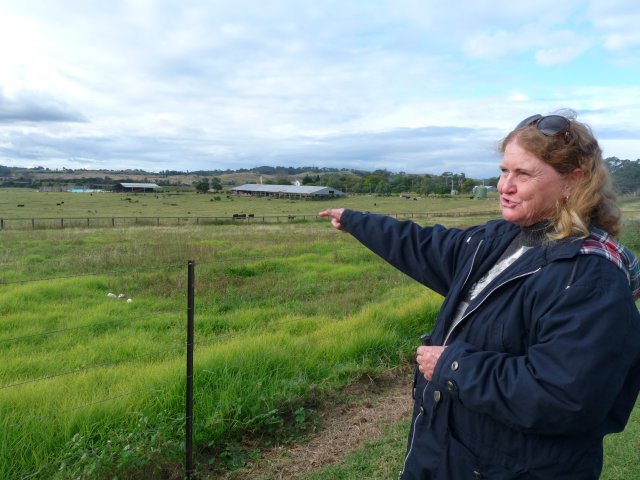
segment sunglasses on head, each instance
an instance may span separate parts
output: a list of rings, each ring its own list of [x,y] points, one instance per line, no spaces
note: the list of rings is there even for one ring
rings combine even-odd
[[[538,114],[526,118],[519,123],[514,130],[519,130],[531,126],[535,126],[540,132],[546,136],[557,136],[563,134],[566,142],[569,138],[570,120],[563,116],[559,115],[551,115],[545,116]]]

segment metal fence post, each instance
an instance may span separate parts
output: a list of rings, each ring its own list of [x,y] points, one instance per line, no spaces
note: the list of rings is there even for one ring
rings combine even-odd
[[[186,456],[185,473],[187,479],[191,479],[193,472],[193,448],[192,444],[193,428],[193,361],[194,339],[194,318],[195,262],[191,259],[188,263],[188,289],[187,328],[187,357],[186,396],[186,402],[185,448]]]

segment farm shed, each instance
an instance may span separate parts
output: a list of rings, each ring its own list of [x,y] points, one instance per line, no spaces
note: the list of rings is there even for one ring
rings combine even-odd
[[[138,193],[142,193],[156,191],[162,188],[154,183],[118,183],[115,188],[116,191],[122,191]]]
[[[322,186],[304,186],[282,185],[245,184],[240,186],[232,188],[231,191],[237,195],[295,199],[309,199],[313,200],[326,199],[345,196],[344,192],[330,187]]]
[[[497,187],[493,186],[490,186],[478,185],[473,187],[472,192],[473,195],[476,195],[478,190],[484,189],[486,193],[497,192]]]

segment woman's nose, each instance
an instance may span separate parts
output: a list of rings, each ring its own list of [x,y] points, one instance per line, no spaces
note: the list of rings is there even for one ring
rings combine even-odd
[[[501,177],[499,181],[498,189],[500,193],[512,193],[515,189],[515,184],[512,179],[511,175],[506,175],[502,177]]]

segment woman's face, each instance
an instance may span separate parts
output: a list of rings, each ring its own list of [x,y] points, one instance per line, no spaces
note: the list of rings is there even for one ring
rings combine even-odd
[[[504,219],[520,226],[529,226],[541,221],[552,217],[555,212],[557,202],[563,201],[568,192],[567,180],[563,177],[552,167],[520,146],[516,139],[510,142],[505,149],[502,162],[500,166],[501,174],[498,184],[502,214]]]

